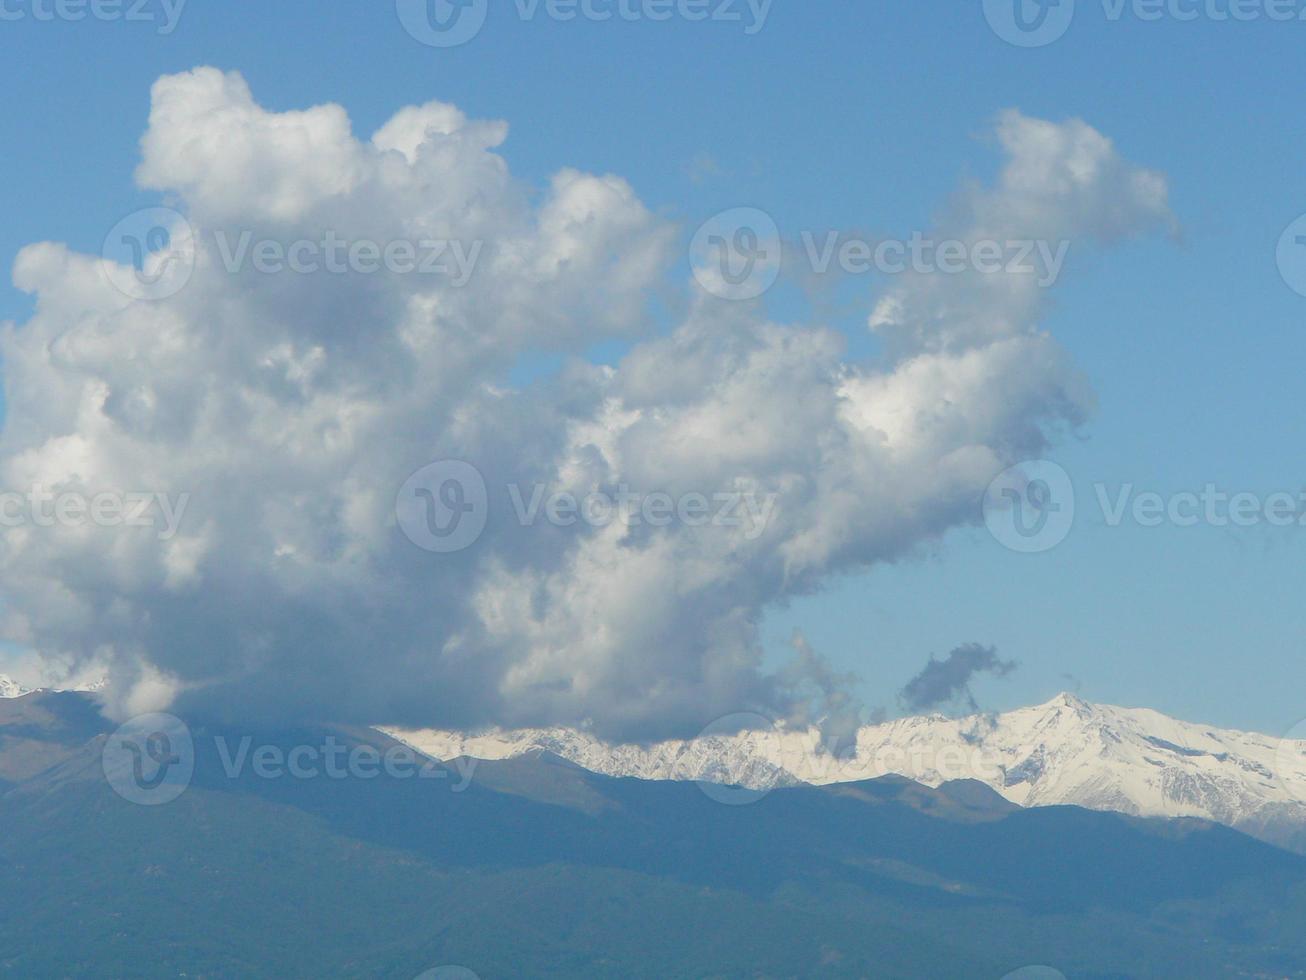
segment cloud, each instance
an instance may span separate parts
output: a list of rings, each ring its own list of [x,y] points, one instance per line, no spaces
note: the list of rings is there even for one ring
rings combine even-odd
[[[1079,119],[1056,123],[1030,118],[1010,109],[999,116],[995,135],[1007,158],[993,189],[968,185],[952,204],[936,236],[968,242],[1038,242],[1054,254],[1062,243],[1069,243],[1071,253],[1091,243],[1109,245],[1158,228],[1175,233],[1178,226],[1168,207],[1168,185],[1163,175],[1131,165],[1120,156],[1110,140]],[[1030,261],[1028,271],[994,275],[973,269],[954,275],[909,272],[880,300],[870,318],[871,327],[900,352],[959,352],[1026,335],[1040,313],[1046,291],[1039,283],[1045,270]]]
[[[856,734],[860,727],[870,719],[880,717],[878,712],[867,712],[854,691],[859,678],[853,673],[840,673],[834,670],[830,662],[813,648],[801,630],[795,630],[790,641],[795,655],[779,672],[778,679],[784,688],[800,698],[807,692],[806,714],[798,705],[789,719],[800,727],[804,722],[815,726],[821,731],[823,748],[834,754],[855,746]]]
[[[974,712],[979,710],[970,688],[971,681],[981,673],[1000,678],[1008,676],[1019,666],[1015,661],[1003,661],[997,655],[996,648],[973,643],[954,648],[943,661],[932,657],[927,665],[900,691],[900,699],[907,711],[915,713],[927,711],[940,705],[960,703]]]
[[[621,177],[562,170],[540,194],[513,178],[501,150],[509,130],[438,103],[405,108],[368,140],[355,137],[340,106],[276,113],[258,106],[241,76],[204,68],[158,81],[137,179],[185,211],[194,232],[196,263],[186,288],[163,300],[132,300],[116,290],[94,259],[46,242],[19,253],[13,279],[37,298],[35,315],[3,332],[7,412],[0,453],[4,486],[191,495],[179,532],[166,540],[142,527],[0,527],[0,639],[38,652],[51,670],[105,669],[117,712],[172,699],[178,710],[442,727],[586,724],[610,739],[686,735],[733,711],[793,716],[807,709],[793,678],[764,672],[758,626],[767,608],[820,588],[832,575],[906,557],[954,527],[975,522],[982,491],[994,475],[1087,418],[1092,392],[1038,323],[1044,294],[1021,275],[910,276],[894,281],[871,320],[891,349],[878,363],[847,363],[840,336],[822,328],[771,323],[759,307],[692,292],[684,319],[666,332],[647,314],[650,296],[665,285],[677,232],[649,210]],[[1110,143],[1080,122],[1052,124],[1008,113],[997,128],[1009,162],[995,188],[966,188],[947,235],[1027,234],[1107,242],[1167,224],[1164,180],[1121,160]],[[395,274],[268,274],[246,264],[229,271],[220,241],[320,241],[330,233],[353,243],[440,240],[484,245],[470,280]],[[760,528],[722,522],[529,524],[514,519],[507,487],[556,493],[740,494],[775,504]],[[465,552],[432,555],[413,546],[396,527],[394,496],[412,472],[441,458],[473,462],[491,497],[486,532]],[[564,359],[558,376],[513,386],[514,367],[543,353]],[[582,353],[615,338],[630,350],[614,367],[588,363]]]
[[[727,176],[726,172],[714,156],[705,152],[701,152],[693,157],[683,168],[691,183],[701,185],[711,180]]]

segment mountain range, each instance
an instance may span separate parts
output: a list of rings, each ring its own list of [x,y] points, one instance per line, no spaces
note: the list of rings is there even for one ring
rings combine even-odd
[[[596,773],[652,780],[683,780],[765,789],[799,783],[826,785],[900,775],[931,787],[962,779],[982,782],[1008,801],[1023,807],[1067,805],[1144,817],[1196,817],[1229,826],[1276,845],[1306,854],[1306,743],[1175,720],[1153,710],[1092,704],[1065,692],[1047,703],[1000,714],[977,714],[962,718],[928,715],[862,727],[844,751],[829,751],[819,729],[785,730],[779,726],[641,746],[607,744],[585,733],[567,729],[496,730],[473,735],[437,730],[386,732],[434,758],[508,759],[543,750]]]
[[[439,967],[458,966],[483,980],[532,977],[736,980],[767,978],[992,978],[1063,975],[1071,980],[1306,976],[1306,859],[1206,820],[1145,818],[1059,805],[1020,807],[976,779],[948,780],[934,788],[898,775],[818,785],[795,781],[738,798],[715,783],[603,775],[536,747],[497,760],[432,762],[425,778],[305,775],[229,765],[233,745],[284,758],[331,742],[377,754],[404,748],[379,730],[330,725],[253,731],[187,717],[195,764],[179,795],[158,806],[134,803],[106,778],[108,751],[121,736],[85,692],[39,691],[0,701],[0,975],[68,977],[378,977],[410,980]],[[1060,972],[1017,973],[1038,964]]]

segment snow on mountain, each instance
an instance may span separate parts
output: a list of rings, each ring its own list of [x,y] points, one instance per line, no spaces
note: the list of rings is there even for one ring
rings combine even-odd
[[[777,728],[638,746],[608,745],[585,733],[563,729],[537,729],[469,735],[443,731],[386,731],[393,737],[434,758],[506,759],[542,749],[599,774],[663,780],[694,780],[763,789],[794,782],[829,784],[900,774],[931,786],[958,779],[977,779],[1020,806],[1070,805],[1147,817],[1199,817],[1243,830],[1253,836],[1306,853],[1306,743],[1178,721],[1151,710],[1095,705],[1065,693],[1045,704],[1004,713],[953,719],[938,715],[908,718],[859,729],[855,747],[834,755],[824,749],[819,732]]]
[[[53,688],[40,687],[36,688],[29,688],[20,684],[7,675],[0,673],[0,700],[7,699],[16,699],[32,693],[41,692],[95,694],[107,687],[107,679],[103,678],[92,681],[81,681],[75,680],[70,686]]]

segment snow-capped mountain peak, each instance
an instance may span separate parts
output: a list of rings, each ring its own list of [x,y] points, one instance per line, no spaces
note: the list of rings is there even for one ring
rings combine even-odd
[[[902,775],[931,786],[958,779],[977,779],[1020,806],[1070,805],[1147,817],[1198,817],[1235,827],[1264,839],[1306,851],[1306,743],[1178,721],[1152,710],[1093,704],[1066,692],[1043,704],[1003,713],[951,718],[940,715],[905,718],[859,729],[855,746],[832,755],[816,730],[770,729],[640,746],[607,744],[588,734],[566,729],[499,730],[472,735],[441,731],[391,731],[387,732],[434,758],[505,759],[540,749],[597,773],[651,779],[695,780],[765,789],[791,782],[826,784]]]

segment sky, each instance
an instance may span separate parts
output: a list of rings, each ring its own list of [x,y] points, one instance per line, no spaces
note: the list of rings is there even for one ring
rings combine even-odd
[[[817,289],[794,263],[804,231],[905,240],[941,227],[1032,229],[1070,244],[1065,268],[1031,311],[1017,289],[995,315],[1030,314],[1021,336],[1052,336],[1066,363],[1050,367],[1041,345],[959,405],[968,419],[989,405],[1013,407],[984,437],[1005,463],[1050,459],[1074,487],[1074,522],[1045,550],[1014,551],[984,525],[984,481],[922,489],[919,509],[857,480],[859,460],[835,443],[827,460],[849,467],[836,499],[812,491],[819,518],[744,559],[714,540],[648,574],[651,590],[693,578],[709,553],[718,562],[704,606],[658,597],[628,650],[585,634],[586,577],[560,580],[547,544],[481,542],[433,573],[422,549],[394,552],[405,571],[404,611],[369,621],[386,576],[350,579],[348,546],[312,576],[259,563],[269,509],[304,505],[289,488],[306,479],[345,480],[364,453],[323,472],[241,456],[239,433],[192,430],[183,371],[100,447],[167,490],[203,491],[230,472],[227,504],[193,511],[226,538],[119,552],[107,536],[52,535],[45,553],[11,533],[0,583],[10,643],[93,657],[143,641],[153,667],[193,688],[304,690],[304,712],[359,691],[365,667],[449,690],[428,704],[382,685],[359,696],[358,711],[427,723],[591,719],[614,735],[649,735],[764,702],[794,707],[766,678],[790,661],[795,630],[868,705],[901,711],[900,693],[932,658],[977,643],[1018,668],[972,682],[976,703],[993,711],[1046,700],[1066,688],[1098,702],[1148,706],[1185,719],[1281,734],[1306,717],[1305,613],[1299,600],[1305,528],[1260,522],[1108,520],[1098,495],[1222,492],[1300,498],[1305,482],[1300,395],[1306,274],[1280,239],[1305,212],[1306,121],[1288,93],[1306,22],[1224,17],[1225,3],[1170,5],[1156,22],[1080,0],[1064,35],[1041,47],[1019,47],[1000,37],[1001,3],[932,5],[775,0],[763,17],[737,3],[738,18],[561,20],[494,0],[483,27],[463,45],[434,48],[408,33],[398,4],[234,3],[142,8],[150,21],[46,20],[32,0],[11,0],[0,25],[2,253],[7,266],[31,243],[58,242],[92,257],[124,215],[164,203],[211,227],[288,227],[351,166],[371,182],[348,209],[359,224],[415,206],[425,184],[391,196],[381,162],[358,161],[325,115],[322,144],[242,154],[241,130],[215,136],[196,104],[220,97],[175,85],[179,119],[150,120],[151,85],[203,65],[238,74],[268,114],[338,104],[363,142],[406,106],[451,103],[471,120],[506,120],[507,135],[476,125],[441,164],[453,195],[467,184],[526,246],[548,250],[549,207],[606,209],[572,266],[531,294],[536,268],[519,272],[521,333],[467,354],[486,383],[544,390],[548,412],[512,407],[513,432],[478,435],[494,474],[531,446],[573,389],[649,413],[686,413],[662,438],[697,430],[713,406],[717,440],[762,425],[789,455],[826,432],[817,410],[839,363],[878,365],[898,341],[920,354],[910,322],[872,332],[867,319],[894,295],[950,317],[984,291],[935,296],[911,275],[857,274]],[[186,370],[250,371],[255,348],[217,343],[199,325],[222,296],[200,281],[171,319],[142,311],[64,356],[54,341],[81,327],[81,285],[52,271],[48,255],[27,271],[54,296],[39,323],[31,290],[0,284],[0,319],[20,324],[6,348],[5,482],[66,459],[68,437],[105,435],[72,411],[86,376],[151,387],[125,361],[163,371],[165,340],[213,342]],[[668,374],[713,360],[712,341],[651,351],[613,382],[575,374],[568,357],[613,366],[685,323],[720,338],[746,315],[800,330],[775,344],[814,345],[771,375],[758,369],[747,405],[695,405]],[[240,276],[242,327],[274,310],[295,371],[305,372],[303,328],[329,320],[327,354],[366,365],[348,383],[440,403],[441,390],[400,383],[380,337],[347,333],[348,318],[392,309],[368,290],[263,297],[259,278]],[[779,282],[757,299],[697,305],[690,241],[703,221],[737,207],[764,211],[788,246]],[[1105,176],[1062,201],[1058,157],[1041,197],[1001,190],[1012,139],[1084,141],[1077,119],[1111,143],[1091,158]],[[531,635],[497,636],[470,678],[416,666],[420,637],[451,616],[512,617],[511,595],[531,595]],[[240,582],[260,583],[286,609],[188,659],[194,627],[259,608]],[[138,664],[127,672],[125,711],[177,686]],[[770,578],[816,535],[824,549],[807,574]],[[947,479],[942,454],[884,479]],[[355,631],[320,625],[318,602],[357,613]],[[249,518],[248,488],[285,478]],[[594,681],[588,692],[548,693],[572,673]],[[493,583],[468,564],[488,554],[503,561]],[[837,356],[804,331],[820,326],[846,346]],[[477,154],[488,146],[507,164],[514,186]],[[375,464],[412,472],[413,447]],[[564,189],[554,175],[579,171],[602,179]],[[268,403],[270,418],[298,406],[302,391]],[[473,328],[499,322],[488,304],[467,315]],[[734,671],[757,642],[767,667]],[[166,445],[185,447],[185,467],[160,463]],[[413,412],[386,423],[418,441]],[[829,362],[828,374],[812,381],[798,365]],[[595,634],[631,625],[599,614]],[[1039,447],[1026,426],[1036,416],[1049,438]],[[714,384],[736,381],[733,353]],[[1138,188],[1161,179],[1163,202]],[[755,639],[734,619],[758,617]],[[283,645],[322,651],[298,660]],[[229,80],[219,101],[241,101]]]

